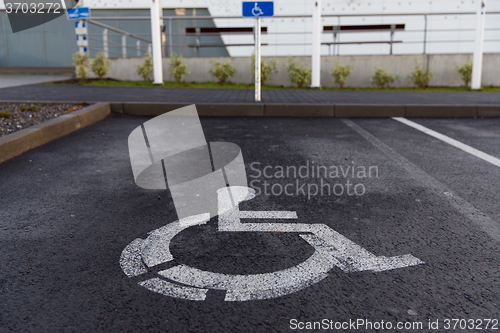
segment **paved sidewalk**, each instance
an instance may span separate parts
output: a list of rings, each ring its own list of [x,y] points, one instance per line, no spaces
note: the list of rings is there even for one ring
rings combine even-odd
[[[40,83],[51,82],[67,80],[71,78],[71,76],[65,75],[24,75],[4,74],[0,74],[0,89],[5,88],[11,87],[15,87],[27,85],[31,85]]]
[[[62,101],[85,102],[152,102],[207,103],[252,103],[254,99],[254,91],[250,89],[208,89],[186,88],[155,88],[133,87],[100,87],[68,85],[28,85],[20,87],[0,89],[0,101]],[[297,103],[316,104],[421,104],[468,105],[500,105],[500,93],[444,92],[415,92],[375,91],[331,91],[309,90],[262,90],[262,101],[266,103],[274,103],[293,104]]]

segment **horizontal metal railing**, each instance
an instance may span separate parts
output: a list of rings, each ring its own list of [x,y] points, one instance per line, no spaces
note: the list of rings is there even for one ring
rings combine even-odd
[[[422,44],[422,52],[427,54],[427,44],[444,43],[471,43],[475,40],[467,39],[430,39],[429,35],[433,33],[475,32],[472,28],[456,29],[442,28],[428,29],[428,18],[439,16],[453,16],[476,15],[476,12],[440,12],[438,13],[396,13],[374,14],[330,14],[322,15],[322,18],[336,18],[339,27],[343,18],[364,17],[392,17],[411,16],[424,18],[424,26],[420,29],[395,29],[385,30],[388,34],[388,40],[366,40],[362,41],[350,40],[339,40],[342,35],[350,35],[358,33],[369,33],[369,30],[357,31],[334,29],[327,31],[323,31],[323,36],[331,35],[334,40],[327,41],[323,40],[322,45],[328,46],[328,54],[340,54],[340,45],[390,44],[390,54],[393,54],[393,44]],[[104,16],[102,17],[91,17],[87,19],[88,22],[105,29],[103,34],[89,34],[89,39],[96,41],[102,41],[106,55],[113,54],[127,57],[127,50],[137,50],[137,56],[145,54],[147,50],[151,50],[150,33],[131,33],[97,21],[116,20],[150,20],[150,16]],[[164,32],[163,45],[164,54],[170,55],[174,47],[187,47],[195,49],[195,56],[199,54],[199,48],[253,47],[253,43],[241,41],[236,43],[201,43],[201,37],[212,36],[233,35],[229,32],[221,33],[202,33],[172,32],[172,21],[181,20],[216,20],[220,19],[241,20],[249,19],[238,16],[161,16],[164,21],[164,27],[169,26],[168,32]],[[278,47],[285,46],[307,46],[312,44],[308,41],[300,42],[274,42],[270,39],[261,44],[265,47],[270,46]],[[280,15],[263,19],[263,23],[268,22],[274,23],[278,20],[291,19],[301,19],[312,18],[312,15]],[[268,29],[266,36],[276,36],[311,35],[309,31],[273,31]],[[414,34],[421,33],[423,38],[416,40],[395,40],[395,34]],[[171,40],[176,36],[185,36],[194,38],[195,42],[188,42],[183,44],[175,43]],[[113,37],[122,36],[121,43],[107,41],[108,36]],[[499,42],[500,38],[486,38],[484,43]],[[127,38],[136,39],[136,46],[127,45]],[[109,51],[110,46],[114,48],[121,48],[123,52]],[[500,12],[486,12],[487,17],[500,14]],[[488,32],[500,31],[500,28],[486,28]],[[99,49],[92,45],[91,50]],[[381,32],[381,30],[374,30],[370,32]],[[235,26],[243,25],[239,22]],[[115,33],[107,33],[111,30]],[[142,41],[146,45],[141,45]]]

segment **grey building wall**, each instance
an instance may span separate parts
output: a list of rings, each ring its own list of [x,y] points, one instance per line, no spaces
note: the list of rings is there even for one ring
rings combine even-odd
[[[77,51],[74,24],[65,17],[60,17],[54,20],[39,26],[13,34],[5,11],[0,11],[0,66],[18,67],[19,66],[25,67],[60,66],[71,66],[71,55]]]

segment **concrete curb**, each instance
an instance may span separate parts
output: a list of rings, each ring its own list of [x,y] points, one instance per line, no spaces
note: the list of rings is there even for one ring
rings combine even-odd
[[[251,103],[232,104],[220,103],[196,103],[197,111],[200,116],[264,116],[264,111],[263,104]],[[170,111],[193,104],[194,103],[145,103],[135,102],[133,103],[110,103],[112,112],[121,113],[128,115],[145,116],[157,116]]]
[[[196,104],[200,116],[235,116],[294,117],[335,117],[340,118],[369,117],[405,117],[409,118],[428,117],[453,118],[462,117],[500,117],[500,105],[410,105],[352,104],[288,104],[266,103],[146,103],[110,102],[112,112],[129,115],[142,116],[156,116],[192,104]]]
[[[478,117],[500,117],[500,105],[494,105],[488,106],[482,105],[477,107],[477,111]]]
[[[235,116],[256,117],[260,117],[264,116],[264,105],[259,103],[224,104],[222,103],[196,103],[196,106],[199,116],[228,116],[230,117]]]
[[[0,163],[22,154],[27,151],[64,136],[100,120],[103,119],[111,113],[111,109],[109,103],[96,103],[96,104],[86,107],[81,110],[53,119],[46,121],[42,123],[8,135],[4,137],[0,138]]]
[[[442,118],[457,117],[477,117],[477,106],[473,105],[409,105],[405,105],[406,110],[405,115],[410,118],[417,117],[438,117]]]
[[[252,103],[173,103],[167,102],[163,103],[135,102],[109,102],[111,112],[121,114],[140,116],[156,116],[189,105],[196,104],[200,116],[234,116],[297,117],[329,117],[348,118],[363,117],[368,118],[405,117],[409,118],[428,117],[454,118],[461,117],[500,117],[500,105],[444,105],[422,104],[417,105],[389,104],[308,104]],[[81,102],[71,101],[0,101],[0,103],[22,103],[45,104],[77,104]]]
[[[340,117],[344,118],[351,117],[405,117],[405,105],[371,105],[349,104],[335,104],[335,117]]]
[[[264,116],[269,117],[334,117],[334,105],[307,104],[264,104]]]

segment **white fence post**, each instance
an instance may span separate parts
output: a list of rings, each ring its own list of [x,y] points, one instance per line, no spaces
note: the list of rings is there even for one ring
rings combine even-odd
[[[321,29],[322,25],[321,18],[321,0],[313,0],[314,2],[312,21],[312,69],[311,84],[311,88],[320,88],[321,86],[320,80],[321,70]]]
[[[108,37],[108,29],[104,29],[103,32],[103,48],[104,56],[105,58],[109,58],[109,54]]]
[[[122,56],[123,58],[127,58],[127,46],[126,35],[123,35],[122,38]]]
[[[254,40],[255,38],[255,71],[254,76],[255,74],[255,102],[261,102],[261,18],[257,16],[255,23]]]
[[[141,44],[140,40],[137,40],[136,45],[137,53],[137,57],[140,57],[141,55]]]
[[[428,19],[428,18],[427,14],[423,16],[425,21],[424,26],[424,30],[423,47],[423,54],[426,54],[427,35]]]
[[[152,0],[151,5],[151,23],[152,43],[154,74],[154,84],[163,84],[163,79],[162,56],[161,51],[162,46],[161,39],[161,32],[160,19],[161,5],[160,0]]]
[[[486,0],[478,0],[478,7],[476,15],[477,22],[476,29],[475,46],[473,58],[473,69],[472,76],[471,89],[476,90],[481,89],[482,63],[483,59],[484,39],[484,32],[486,11],[485,7],[486,3]]]

